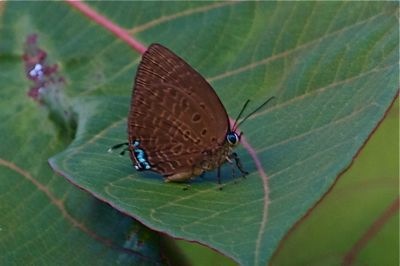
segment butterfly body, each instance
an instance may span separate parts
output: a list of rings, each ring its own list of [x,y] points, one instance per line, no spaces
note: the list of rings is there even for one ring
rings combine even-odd
[[[194,163],[192,169],[188,168],[186,171],[178,172],[172,175],[165,177],[167,181],[180,182],[185,181],[193,177],[198,176],[204,173],[204,172],[213,170],[219,167],[228,160],[232,149],[229,144],[226,143],[221,146],[213,150],[207,150],[203,151],[203,156],[199,161]]]
[[[159,44],[152,44],[143,56],[137,71],[128,119],[128,148],[132,162],[137,170],[151,170],[163,175],[166,181],[180,182],[188,180],[205,172],[218,168],[225,162],[235,160],[238,166],[238,160],[232,149],[240,142],[240,135],[231,129],[228,116],[220,100],[212,88],[205,79],[182,59],[166,48]]]

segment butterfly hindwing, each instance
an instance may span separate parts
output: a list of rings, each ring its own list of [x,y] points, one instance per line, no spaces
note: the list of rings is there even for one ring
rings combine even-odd
[[[216,93],[203,77],[180,58],[164,47],[158,44],[152,44],[143,56],[137,72],[128,121],[128,131],[130,143],[137,140],[140,148],[145,152],[153,170],[165,175],[169,175],[192,168],[204,155],[209,150],[216,149],[224,143],[229,126],[228,116]]]

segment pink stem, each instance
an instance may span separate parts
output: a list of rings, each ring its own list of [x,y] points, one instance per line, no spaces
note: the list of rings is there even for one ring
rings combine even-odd
[[[132,47],[133,49],[142,54],[147,50],[147,47],[137,40],[129,35],[128,32],[97,12],[90,7],[84,3],[76,0],[64,0],[69,4],[97,23],[109,30],[109,31]]]
[[[244,136],[241,136],[241,143],[243,146],[247,151],[252,158],[255,163],[257,169],[259,173],[263,180],[268,180],[268,177],[264,170],[260,160],[258,157],[256,152],[254,148],[249,144]]]
[[[254,148],[247,142],[246,138],[242,135],[241,137],[241,141],[240,141],[243,146],[247,151],[252,158],[255,163],[257,169],[264,183],[264,188],[266,191],[264,192],[267,192],[266,182],[268,179],[268,177],[264,170],[261,162],[257,155],[257,154]],[[232,118],[229,118],[231,126],[231,129],[235,122]]]

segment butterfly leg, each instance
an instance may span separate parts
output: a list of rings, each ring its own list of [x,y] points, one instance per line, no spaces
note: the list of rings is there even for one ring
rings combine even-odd
[[[234,159],[234,156],[231,156],[234,154],[231,154],[227,156],[226,159],[229,164],[230,164],[232,171],[232,177],[234,180],[236,176],[235,167],[233,164],[235,162],[231,159]],[[236,183],[236,182],[237,181],[233,182]]]
[[[220,167],[218,167],[217,174],[217,176],[218,184],[221,185],[221,172]]]
[[[218,189],[221,190],[222,190],[223,185],[222,187],[221,182],[221,167],[219,166],[217,170],[217,174],[218,184],[219,185]]]
[[[114,152],[112,151],[120,148],[121,148],[121,147],[126,145],[127,147],[122,150],[119,154],[122,156],[126,153],[125,152],[129,150],[129,143],[127,142],[123,142],[125,143],[120,143],[113,146],[108,149],[108,152]]]
[[[233,152],[230,156],[232,160],[233,159],[234,160],[237,167],[240,171],[242,173],[242,177],[244,178],[249,174],[248,172],[244,170],[239,157],[238,157],[237,153]]]
[[[125,152],[126,152],[130,149],[126,148],[122,150],[119,154],[122,156],[126,155],[125,154]]]
[[[236,179],[236,173],[235,168],[232,162],[231,166],[232,170],[232,178]]]
[[[232,157],[229,158],[228,156],[227,160],[229,163],[231,167],[232,173],[232,179],[236,179],[236,172],[234,162],[232,159],[235,159]],[[237,180],[235,180],[234,182],[236,185],[237,181]],[[235,164],[237,164],[236,161],[235,162]]]

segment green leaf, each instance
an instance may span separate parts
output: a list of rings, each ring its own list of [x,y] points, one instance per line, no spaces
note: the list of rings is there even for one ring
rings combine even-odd
[[[6,47],[14,55],[23,42],[24,33],[37,32],[43,45],[60,65],[67,79],[67,91],[78,117],[76,137],[66,150],[50,160],[53,168],[75,184],[116,208],[134,217],[149,227],[176,237],[196,241],[211,247],[245,265],[262,265],[267,262],[285,234],[327,191],[350,162],[382,118],[397,92],[398,56],[397,3],[327,2],[288,3],[266,2],[257,3],[241,2],[213,3],[208,2],[162,3],[154,2],[128,3],[89,2],[91,6],[114,22],[126,28],[145,43],[160,42],[184,58],[211,82],[231,116],[235,116],[244,102],[251,98],[253,108],[273,94],[277,99],[274,105],[252,117],[241,128],[251,146],[255,148],[269,179],[262,179],[252,159],[243,147],[237,150],[246,170],[250,172],[246,179],[234,184],[229,167],[223,170],[224,188],[221,192],[214,180],[215,173],[211,173],[202,180],[196,180],[189,190],[183,191],[180,184],[164,184],[161,177],[155,174],[134,172],[129,158],[107,153],[107,149],[112,145],[126,140],[126,120],[134,72],[140,58],[128,46],[69,6],[57,3],[36,4],[16,3],[6,5],[4,21],[15,21],[2,28],[2,47]],[[22,74],[5,75],[9,83],[14,84],[22,79]],[[14,72],[18,65],[14,62]]]
[[[48,164],[48,158],[64,149],[71,140],[54,123],[46,107],[26,95],[32,83],[26,78],[22,57],[23,39],[29,33],[21,25],[22,21],[27,19],[27,13],[18,20],[12,15],[23,3],[16,6],[0,3],[1,20],[0,25],[0,81],[1,85],[0,96],[0,214],[0,265],[107,265],[124,264],[145,265],[161,263],[158,235],[144,227],[126,215],[122,214],[103,202],[80,190],[52,171]],[[12,40],[22,39],[11,46]]]
[[[383,122],[357,157],[350,170],[341,177],[330,192],[290,233],[283,244],[278,250],[270,264],[275,266],[282,265],[288,266],[295,265],[396,265],[399,260],[399,211],[398,207],[399,199],[399,158],[398,145],[392,145],[398,143],[399,129],[399,101],[397,100],[390,109]],[[393,208],[393,204],[397,202],[397,208]],[[353,263],[344,263],[349,261],[351,257]]]
[[[48,119],[48,113],[37,103],[26,97],[27,82],[23,78],[19,79],[21,68],[20,60],[1,60],[0,67],[8,70],[0,74],[2,80],[8,79],[0,93],[1,118],[0,131],[3,139],[0,143],[0,260],[2,265],[85,264],[146,264],[160,261],[157,238],[153,233],[146,230],[130,218],[122,214],[78,189],[61,177],[54,174],[47,163],[47,158],[66,147],[55,127]]]

